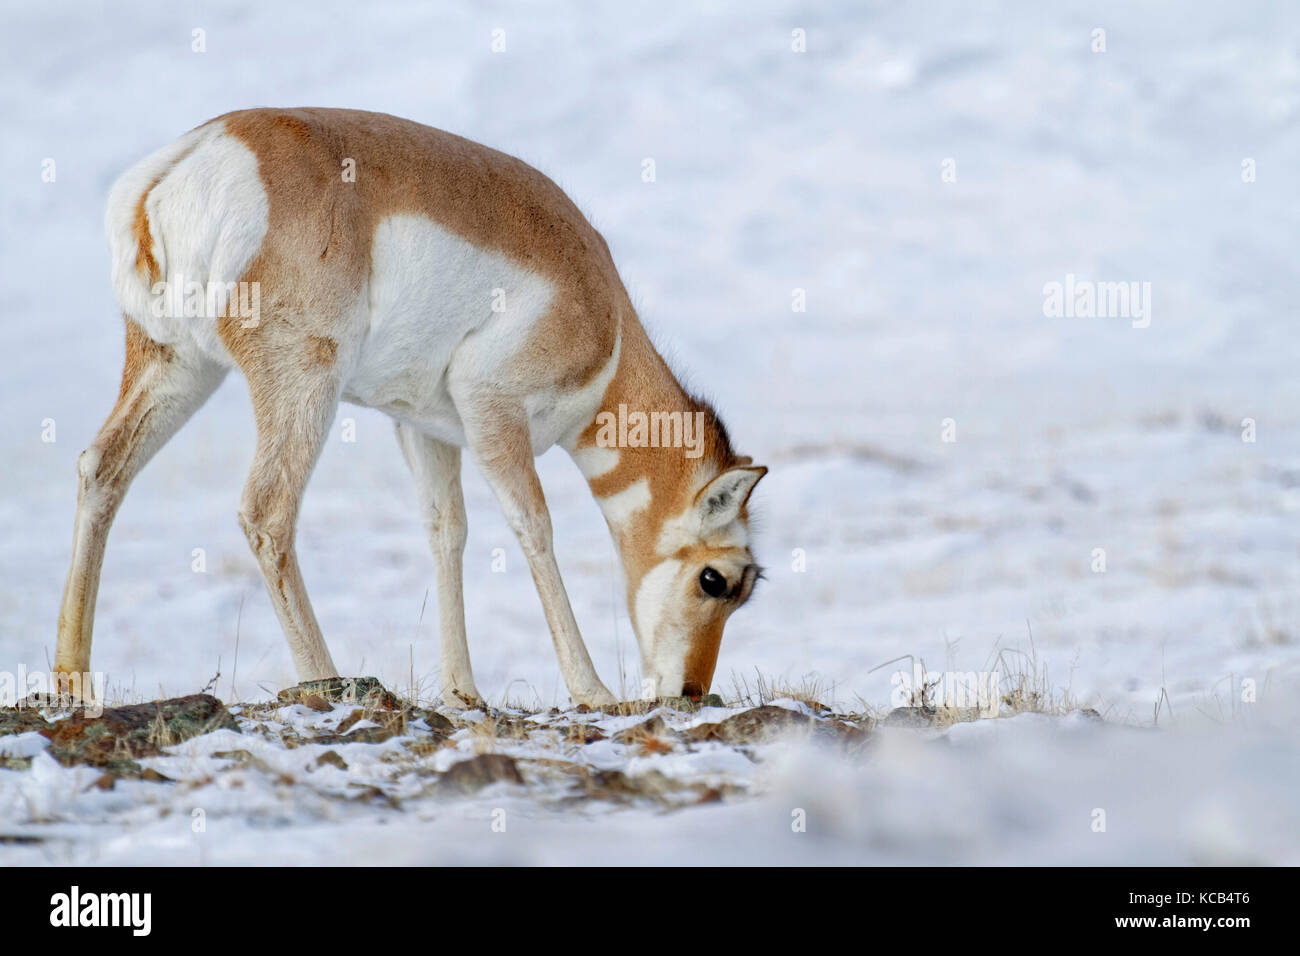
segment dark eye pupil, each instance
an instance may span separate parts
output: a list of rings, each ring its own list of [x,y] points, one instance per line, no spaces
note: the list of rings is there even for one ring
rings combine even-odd
[[[704,592],[711,597],[720,597],[725,593],[727,586],[726,579],[713,568],[705,568],[700,575],[700,584]]]

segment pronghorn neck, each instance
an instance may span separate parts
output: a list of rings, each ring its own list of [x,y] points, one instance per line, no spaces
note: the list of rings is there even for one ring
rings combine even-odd
[[[637,318],[629,310],[622,322],[615,370],[596,413],[570,449],[608,523],[629,576],[635,576],[656,560],[656,544],[666,523],[677,517],[693,502],[700,489],[728,467],[740,463],[733,454],[727,434],[711,407],[685,391],[655,348]]]
[[[715,669],[723,628],[729,614],[747,600],[759,573],[748,545],[748,497],[766,470],[734,455],[725,429],[709,405],[689,395],[672,374],[629,308],[624,314],[614,371],[592,420],[569,447],[604,514],[620,554],[628,607],[642,658],[642,696],[698,695],[707,692]]]

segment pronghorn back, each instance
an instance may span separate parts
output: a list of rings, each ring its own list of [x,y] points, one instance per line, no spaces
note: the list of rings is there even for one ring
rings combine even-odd
[[[383,114],[329,109],[239,111],[212,120],[139,163],[119,179],[110,195],[108,225],[115,288],[124,311],[160,343],[190,339],[216,360],[243,367],[281,336],[277,315],[296,316],[294,332],[307,332],[311,356],[330,357],[349,344],[357,349],[346,397],[402,417],[417,416],[422,396],[434,411],[442,395],[403,395],[405,388],[430,389],[414,375],[435,373],[466,336],[492,323],[498,330],[484,352],[494,357],[483,374],[506,376],[549,400],[593,382],[614,357],[622,315],[632,309],[603,240],[552,180],[513,157],[446,132]],[[238,316],[195,318],[154,315],[152,289],[158,281],[258,285],[269,322],[246,328]],[[412,351],[420,355],[415,368],[401,367]],[[490,323],[500,313],[512,321]]]

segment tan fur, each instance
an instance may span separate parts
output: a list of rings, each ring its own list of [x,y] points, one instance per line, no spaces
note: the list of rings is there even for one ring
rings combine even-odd
[[[619,364],[600,406],[609,411],[624,403],[633,408],[705,413],[705,426],[703,455],[692,460],[679,448],[619,448],[617,466],[588,482],[592,492],[598,499],[619,493],[643,478],[649,481],[650,505],[635,515],[627,526],[614,530],[624,565],[627,595],[630,602],[646,572],[663,556],[657,554],[655,545],[666,521],[682,512],[706,483],[724,471],[748,460],[737,458],[712,408],[687,394],[649,340],[639,322],[626,323]],[[580,448],[594,445],[598,428],[594,419],[577,441]],[[706,566],[705,553],[689,555],[689,560],[701,559],[700,567]],[[698,652],[701,662],[710,656],[706,647]]]
[[[532,390],[585,384],[606,364],[614,349],[620,316],[633,313],[606,245],[568,197],[550,179],[518,159],[447,132],[391,116],[360,111],[310,108],[285,110],[260,109],[235,112],[214,120],[257,154],[263,175],[271,207],[267,243],[245,279],[273,287],[316,288],[322,279],[327,288],[314,294],[318,309],[356,292],[369,274],[372,236],[381,219],[397,213],[420,213],[480,247],[496,251],[552,280],[558,290],[552,310],[537,324],[523,353],[530,358],[515,369],[522,385]],[[263,332],[227,319],[221,333],[235,358],[249,351],[240,340],[259,340]],[[356,161],[356,182],[344,181],[341,174],[345,158]]]
[[[186,365],[170,347],[153,342],[136,323],[127,317],[125,361],[118,401],[93,442],[79,457],[78,502],[71,569],[66,584],[59,616],[59,637],[54,670],[61,674],[81,674],[89,671],[94,611],[108,530],[131,481],[149,459],[211,394],[224,376],[224,370],[212,364]]]
[[[716,664],[726,617],[722,612],[718,610],[708,625],[698,631],[687,655],[684,671],[685,677],[682,693],[686,696],[699,696],[709,691]]]
[[[337,358],[338,350],[338,341],[325,336],[307,336],[309,360],[316,364],[327,367],[333,365]]]
[[[129,396],[136,392],[145,369],[152,365],[165,365],[174,359],[174,350],[168,345],[157,343],[146,334],[135,321],[125,318],[125,352],[124,365],[118,399],[119,410]]]
[[[152,240],[146,206],[146,202],[151,191],[161,180],[165,174],[160,174],[140,196],[136,206],[136,211],[133,223],[133,233],[137,246],[136,268],[150,285],[160,280],[158,265],[152,253]]]

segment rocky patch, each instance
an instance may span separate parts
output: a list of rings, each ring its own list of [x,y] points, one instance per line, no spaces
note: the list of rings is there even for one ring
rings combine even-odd
[[[218,729],[238,730],[239,726],[220,700],[210,695],[199,694],[186,697],[106,709],[96,717],[77,713],[37,729],[51,741],[46,752],[65,766],[86,765],[101,767],[118,776],[142,776],[143,772],[136,762],[139,758],[164,754],[164,748]]]
[[[745,796],[767,745],[777,740],[851,746],[870,738],[870,719],[835,715],[817,704],[729,706],[718,696],[624,702],[608,714],[577,708],[536,713],[518,708],[437,709],[405,701],[371,677],[309,681],[280,691],[274,700],[229,707],[207,694],[106,709],[99,717],[63,716],[46,708],[0,710],[0,736],[38,733],[50,741],[45,752],[63,766],[90,765],[104,771],[89,789],[113,789],[120,779],[174,784],[184,791],[217,783],[225,789],[267,788],[302,799],[366,803],[403,813],[425,800],[467,799],[489,787],[506,785],[501,797],[557,806],[590,803],[651,806],[668,809]],[[174,746],[218,730],[236,732],[210,747],[188,745],[181,757]],[[20,756],[0,761],[0,768],[23,770],[42,757]],[[722,718],[700,722],[699,712],[707,706]],[[29,739],[15,753],[40,752]]]

